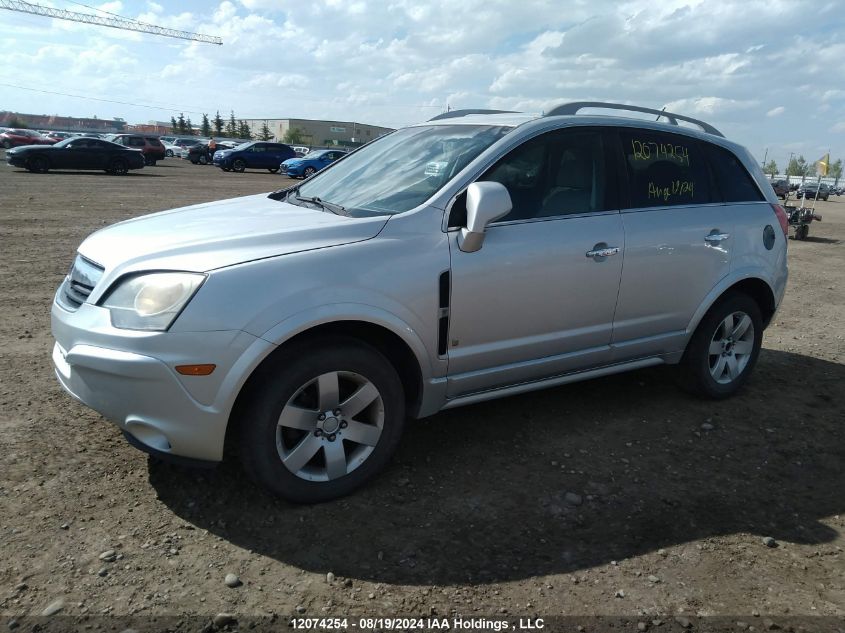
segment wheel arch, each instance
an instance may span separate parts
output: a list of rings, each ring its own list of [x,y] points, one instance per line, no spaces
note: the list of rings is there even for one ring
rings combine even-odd
[[[692,335],[707,312],[725,295],[732,292],[741,292],[751,297],[759,306],[763,322],[764,329],[769,325],[777,309],[777,302],[775,293],[771,284],[762,277],[754,274],[747,274],[739,277],[734,277],[724,280],[711,292],[695,314],[687,329],[688,336]]]
[[[40,151],[37,151],[32,154],[26,157],[25,161],[25,165],[28,169],[33,159],[42,159],[47,163],[48,168],[52,168],[52,164],[47,154]]]
[[[232,449],[242,411],[244,407],[265,376],[268,368],[298,348],[329,340],[348,339],[363,342],[373,347],[384,356],[397,372],[403,387],[408,415],[415,417],[423,398],[423,371],[416,353],[402,337],[387,327],[369,321],[357,320],[339,320],[314,325],[295,334],[281,343],[261,360],[253,369],[242,385],[231,409],[227,426],[224,451],[228,452]]]

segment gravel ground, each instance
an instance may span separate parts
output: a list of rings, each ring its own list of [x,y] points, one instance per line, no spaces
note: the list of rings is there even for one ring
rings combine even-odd
[[[227,173],[172,159],[122,178],[96,173],[31,174],[0,165],[0,410],[0,616],[21,618],[54,611],[58,616],[193,616],[191,627],[221,613],[274,617],[285,624],[290,616],[449,616],[456,613],[476,617],[619,616],[635,629],[698,626],[698,616],[723,615],[731,630],[780,626],[766,617],[832,616],[828,623],[845,631],[845,450],[843,385],[845,381],[845,197],[818,204],[825,221],[812,225],[810,240],[790,242],[790,281],[784,305],[767,331],[757,370],[741,396],[719,403],[694,400],[675,388],[670,367],[630,373],[454,410],[409,425],[398,455],[385,473],[365,489],[341,501],[310,507],[289,506],[256,490],[232,464],[201,472],[162,464],[128,446],[116,428],[62,392],[51,369],[50,302],[82,238],[102,225],[154,211],[279,188],[289,181],[266,172]]]

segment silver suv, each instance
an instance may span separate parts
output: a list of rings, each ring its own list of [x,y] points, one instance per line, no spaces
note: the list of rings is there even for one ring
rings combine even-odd
[[[782,299],[787,279],[787,219],[760,167],[748,152],[702,121],[645,108],[581,102],[557,107],[544,116],[484,111],[455,111],[397,131],[360,148],[313,177],[286,190],[183,208],[133,219],[96,232],[84,241],[52,305],[53,358],[59,382],[75,397],[116,423],[130,443],[156,456],[213,465],[232,449],[254,480],[281,497],[298,502],[318,502],[351,492],[383,468],[398,444],[406,418],[427,417],[443,409],[648,366],[676,363],[683,387],[714,399],[732,395],[746,382],[758,356],[762,335]],[[577,113],[585,107],[634,110],[664,117],[669,123]]]

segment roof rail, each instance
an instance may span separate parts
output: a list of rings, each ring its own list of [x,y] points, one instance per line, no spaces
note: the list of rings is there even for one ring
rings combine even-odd
[[[700,127],[703,131],[718,136],[725,137],[720,131],[711,125],[700,120],[670,112],[637,106],[621,104],[609,102],[576,102],[566,103],[555,107],[543,116],[575,115],[580,110],[586,108],[595,108],[625,110],[657,115],[658,119],[662,117],[668,119],[669,123],[673,125],[679,125],[678,120],[686,121]]]
[[[477,114],[492,114],[515,113],[517,112],[513,111],[484,109],[462,109],[458,110],[453,110],[439,114],[427,121],[433,121],[451,118],[455,118],[460,117]]]

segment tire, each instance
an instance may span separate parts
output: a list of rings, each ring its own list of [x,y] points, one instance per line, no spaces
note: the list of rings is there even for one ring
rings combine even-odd
[[[275,168],[268,168],[268,170],[269,172],[274,174],[279,172],[279,168],[277,167]]]
[[[108,171],[109,173],[116,176],[125,176],[128,172],[128,166],[126,162],[122,159],[116,159],[111,162]]]
[[[227,167],[222,167],[221,169],[225,172],[230,172],[231,170],[231,168]]]
[[[393,366],[373,347],[351,339],[338,338],[310,344],[296,345],[264,366],[251,383],[238,419],[238,450],[245,471],[258,484],[273,494],[296,503],[318,503],[346,495],[362,485],[383,469],[396,449],[404,426],[405,408],[402,384]],[[344,407],[356,407],[353,394],[360,395],[357,406],[366,405],[355,413],[343,412]],[[292,425],[279,424],[286,418]]]
[[[303,174],[303,178],[308,178],[312,176],[316,173],[316,169],[313,167],[308,167],[304,168]]]
[[[241,159],[235,159],[232,164],[232,170],[236,172],[241,173],[245,171],[246,166],[245,162]]]
[[[173,157],[174,155],[172,150],[166,150],[165,153],[165,157]]]
[[[736,292],[725,295],[710,309],[701,321],[689,342],[680,364],[679,382],[682,387],[698,396],[713,399],[722,399],[732,396],[744,385],[754,368],[760,351],[763,327],[760,309],[755,300],[743,293]]]
[[[809,235],[809,224],[804,224],[806,225],[799,226],[796,232],[796,239],[803,240],[807,239]]]
[[[6,139],[8,140],[4,140],[3,145],[5,149],[10,149],[12,148],[12,144],[10,140]]]
[[[34,173],[47,173],[49,169],[49,162],[45,157],[36,155],[30,158],[27,162],[27,169]]]
[[[200,155],[198,159],[198,163],[202,165],[204,165],[208,164],[208,157],[205,155]]]

